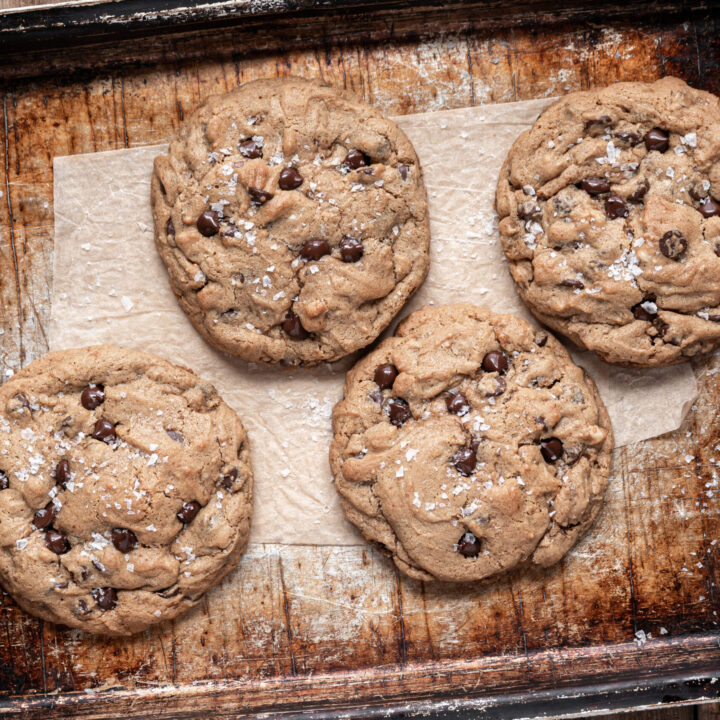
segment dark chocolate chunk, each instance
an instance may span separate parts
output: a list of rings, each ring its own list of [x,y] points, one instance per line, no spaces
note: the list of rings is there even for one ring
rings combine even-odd
[[[374,380],[380,389],[387,389],[391,388],[398,374],[399,374],[397,369],[393,364],[387,363],[379,366],[375,369],[374,376]]]
[[[221,483],[222,487],[229,491],[233,488],[238,476],[238,472],[237,468],[232,468],[229,472],[223,475]]]
[[[45,530],[51,526],[56,516],[56,508],[51,500],[45,507],[40,509],[35,512],[32,523],[34,527],[41,530]]]
[[[638,185],[634,191],[627,197],[631,201],[638,202],[645,196],[649,189],[649,184],[648,180],[644,179]]]
[[[246,158],[251,159],[263,157],[263,149],[262,151],[263,144],[262,140],[250,138],[240,142],[238,146],[240,153]]]
[[[71,471],[69,461],[66,459],[62,459],[57,463],[52,476],[56,483],[65,488],[71,477]]]
[[[117,593],[114,588],[107,587],[92,589],[91,594],[96,603],[101,610],[106,611],[112,610],[117,604]]]
[[[687,249],[687,241],[683,233],[676,228],[667,232],[660,238],[659,245],[660,250],[664,256],[670,259],[677,260],[684,254]]]
[[[446,404],[447,410],[451,413],[456,414],[461,416],[466,414],[471,409],[467,399],[461,392],[456,392],[446,396]]]
[[[137,538],[134,532],[126,528],[113,528],[111,535],[113,544],[118,551],[126,553],[132,550],[137,546],[138,542]]]
[[[303,326],[299,317],[292,313],[289,312],[282,324],[283,331],[292,339],[297,340],[302,340],[307,338],[309,334]]]
[[[181,508],[177,513],[178,520],[184,524],[189,524],[197,515],[201,508],[201,505],[195,501],[191,501],[183,504]]]
[[[623,199],[619,195],[611,194],[605,199],[605,208],[606,214],[609,219],[626,218],[629,214],[629,208]]]
[[[300,250],[300,256],[309,260],[318,260],[331,252],[330,247],[327,241],[323,239],[314,239],[306,242]]]
[[[646,300],[633,306],[632,311],[635,318],[642,321],[652,322],[657,316],[657,307],[653,300]]]
[[[399,427],[409,420],[412,416],[411,411],[407,402],[401,398],[390,398],[387,403],[387,412],[392,424]]]
[[[370,158],[358,149],[350,149],[347,154],[345,159],[340,167],[347,171],[357,169],[364,166],[370,165]]]
[[[652,151],[665,152],[669,146],[669,135],[664,131],[658,128],[654,128],[647,133],[644,139],[647,150]]]
[[[353,263],[358,261],[362,258],[364,251],[364,247],[360,240],[349,235],[345,235],[340,242],[339,247],[341,258],[345,263]]]
[[[582,189],[591,195],[596,195],[609,192],[610,188],[610,184],[607,179],[597,176],[591,176],[583,179],[580,183],[580,188]]]
[[[581,280],[570,278],[560,281],[559,284],[560,286],[565,287],[576,289],[583,289],[584,285]]]
[[[508,368],[508,363],[507,358],[503,352],[499,351],[489,351],[484,357],[482,363],[482,368],[487,372],[495,372],[504,373]]]
[[[481,551],[481,540],[476,537],[473,533],[468,531],[460,539],[457,544],[457,551],[466,557],[476,557]]]
[[[91,385],[83,390],[80,400],[83,407],[88,410],[93,410],[100,406],[105,400],[105,395],[103,386],[99,385]]]
[[[466,447],[461,448],[452,456],[451,461],[455,468],[464,476],[470,476],[475,469],[477,460],[476,451],[473,447]]]
[[[720,202],[709,196],[703,201],[699,203],[698,210],[706,219],[714,216],[720,216]]]
[[[297,189],[303,182],[303,178],[297,170],[291,167],[283,169],[280,175],[278,184],[280,189],[287,191]]]
[[[117,438],[114,424],[105,419],[101,419],[96,421],[93,432],[91,436],[95,439],[108,443],[114,442]]]
[[[544,459],[548,463],[555,463],[562,456],[563,450],[563,444],[558,438],[553,437],[540,440],[541,453]]]
[[[197,229],[203,236],[210,237],[218,233],[220,229],[220,216],[215,210],[206,210],[197,218],[196,225]]]
[[[265,203],[274,197],[273,193],[267,192],[267,191],[252,187],[248,187],[247,190],[252,202],[257,205],[261,205]]]
[[[56,554],[60,555],[69,551],[70,547],[68,539],[64,532],[52,529],[45,533],[45,543],[48,548],[49,549]]]

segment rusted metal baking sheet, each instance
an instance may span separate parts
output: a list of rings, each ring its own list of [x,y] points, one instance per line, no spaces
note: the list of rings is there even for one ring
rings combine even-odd
[[[720,461],[720,361],[719,357],[695,362],[701,394],[680,431],[617,451],[607,504],[591,534],[557,567],[541,572],[519,574],[484,588],[426,584],[401,578],[386,560],[366,547],[254,546],[233,574],[190,615],[128,640],[102,640],[43,624],[21,613],[5,594],[0,601],[0,717],[45,718],[226,718],[263,713],[306,717],[369,716],[435,709],[486,708],[492,717],[543,715],[719,697],[720,651],[718,568],[720,561],[720,506],[717,468]],[[144,36],[99,35],[81,47],[44,50],[37,45],[1,54],[3,84],[0,164],[0,373],[20,367],[45,351],[53,233],[52,157],[166,141],[203,98],[251,79],[290,73],[322,79],[360,94],[389,115],[548,96],[623,79],[651,79],[674,73],[697,87],[720,93],[720,11],[716,4],[634,4],[632,18],[616,4],[597,3],[577,14],[540,3],[511,4],[500,1],[441,4],[376,1],[367,6],[304,3],[300,11],[280,2],[282,12],[176,28],[166,26]],[[65,269],[83,280],[80,266]]]

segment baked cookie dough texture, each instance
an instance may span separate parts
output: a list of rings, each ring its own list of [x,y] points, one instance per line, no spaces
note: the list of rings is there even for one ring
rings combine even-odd
[[[106,346],[52,353],[26,367],[0,388],[0,583],[25,611],[49,621],[105,635],[130,635],[196,606],[203,594],[231,570],[247,545],[251,512],[252,476],[246,432],[236,414],[223,402],[213,387],[188,370],[143,353]]]
[[[630,366],[662,366],[714,349],[720,340],[720,98],[691,88],[677,78],[665,78],[653,83],[619,83],[605,88],[569,94],[546,110],[534,125],[516,140],[500,173],[496,199],[501,239],[517,289],[538,320],[610,362]]]
[[[336,360],[373,342],[428,274],[429,228],[426,193],[416,152],[401,130],[372,107],[344,93],[311,81],[290,78],[254,81],[208,101],[183,126],[166,155],[156,159],[151,192],[157,248],[168,269],[171,285],[181,306],[199,332],[215,347],[249,361],[309,365]]]
[[[513,316],[495,314],[468,304],[418,309],[400,324],[395,336],[385,340],[348,373],[343,398],[334,408],[331,465],[344,513],[368,541],[390,555],[401,570],[414,578],[464,582],[491,578],[521,566],[548,566],[558,561],[591,524],[600,507],[608,481],[613,438],[609,418],[593,382],[572,361],[563,346],[550,335]]]

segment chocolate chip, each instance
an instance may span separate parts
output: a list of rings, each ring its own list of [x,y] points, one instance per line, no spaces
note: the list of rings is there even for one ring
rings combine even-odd
[[[716,216],[720,216],[720,203],[713,198],[709,196],[704,201],[699,204],[698,209],[701,214],[706,218]]]
[[[716,256],[720,257],[720,243],[716,242],[714,247],[714,251],[716,255]]]
[[[176,235],[174,225],[171,218],[169,218],[166,225],[166,235],[170,238],[174,239]]]
[[[89,612],[89,608],[86,602],[82,599],[80,599],[77,604],[77,612],[83,615],[87,614]]]
[[[620,145],[631,146],[638,144],[641,140],[641,136],[637,133],[632,131],[619,131],[615,133],[614,132],[613,137],[617,139]]]
[[[563,280],[559,282],[559,286],[567,287],[577,289],[583,289],[584,285],[581,281],[576,279],[569,278]]]
[[[300,256],[309,260],[318,260],[331,252],[330,247],[327,241],[322,239],[314,239],[306,242],[300,250]]]
[[[252,187],[248,187],[247,190],[253,204],[261,205],[265,203],[274,197],[273,193],[268,192],[257,188]]]
[[[112,610],[117,604],[117,591],[113,588],[106,587],[102,588],[92,589],[91,594],[96,603],[101,610],[106,611]]]
[[[496,397],[502,395],[506,391],[507,385],[505,378],[499,375],[496,379],[496,389],[492,392],[486,393],[486,397]]]
[[[541,209],[535,202],[531,201],[525,201],[527,202],[520,203],[517,208],[517,214],[520,219],[528,219],[536,216],[541,213]]]
[[[190,523],[197,515],[201,508],[201,505],[195,501],[191,501],[183,504],[177,515],[178,520],[184,524]]]
[[[708,195],[707,191],[703,187],[702,183],[696,182],[688,186],[688,192],[691,198],[697,201],[704,200]]]
[[[487,372],[495,372],[504,373],[508,368],[508,362],[504,353],[500,351],[489,351],[484,357],[482,363],[482,368]]]
[[[403,165],[398,166],[398,171],[401,177],[404,181],[407,179],[408,174],[408,170],[407,166]]]
[[[461,416],[466,414],[471,409],[467,399],[460,391],[455,393],[452,393],[446,397],[446,407],[449,412]]]
[[[232,468],[228,473],[223,476],[221,483],[222,487],[226,489],[227,491],[231,491],[238,476],[238,472],[237,468]]]
[[[466,557],[476,557],[481,551],[481,540],[476,537],[473,533],[468,531],[460,539],[457,544],[457,551]]]
[[[45,533],[45,543],[48,548],[49,549],[56,554],[60,555],[69,551],[70,547],[67,537],[62,531],[52,529]]]
[[[645,179],[637,186],[633,193],[628,196],[628,200],[637,202],[641,200],[645,196],[649,189],[649,182]]]
[[[181,444],[184,444],[184,437],[182,433],[178,431],[174,430],[166,430],[169,437],[173,440]]]
[[[604,178],[596,176],[591,176],[583,179],[580,183],[580,188],[582,189],[591,195],[596,195],[609,192],[610,188],[610,184],[608,180]]]
[[[664,131],[658,128],[654,128],[645,135],[644,140],[647,150],[652,151],[665,152],[669,146],[669,135]]]
[[[544,459],[548,463],[555,463],[562,456],[563,450],[563,443],[557,438],[552,437],[540,440],[541,453]]]
[[[111,535],[113,544],[118,551],[126,553],[132,550],[137,546],[138,542],[137,538],[134,532],[125,528],[113,528]]]
[[[537,335],[535,339],[535,343],[540,347],[544,347],[547,343],[548,339],[548,335],[544,333],[541,333]]]
[[[0,491],[5,490],[9,488],[9,480],[6,473],[4,471],[0,471]]]
[[[105,419],[101,419],[96,421],[92,435],[93,438],[107,443],[111,443],[117,439],[117,437],[113,423]]]
[[[309,334],[303,326],[298,316],[289,312],[282,324],[283,331],[292,339],[297,340],[302,340],[307,338]]]
[[[257,140],[250,138],[252,139],[247,139],[239,143],[238,147],[241,154],[246,158],[251,159],[263,157],[263,141]]]
[[[104,402],[105,398],[104,389],[102,385],[91,385],[83,390],[80,400],[83,407],[88,410],[93,410],[100,406]]]
[[[303,178],[295,168],[284,168],[280,174],[278,184],[280,189],[288,191],[298,188],[303,182]]]
[[[45,507],[40,509],[35,512],[32,523],[34,527],[40,530],[45,530],[51,526],[56,516],[56,508],[51,500]]]
[[[66,459],[62,459],[57,463],[52,476],[56,483],[65,488],[71,477],[71,473],[69,461]]]
[[[628,217],[629,211],[628,206],[620,196],[612,194],[605,199],[605,208],[606,214],[609,219],[624,218]]]
[[[608,125],[612,123],[611,117],[607,115],[602,115],[600,116],[586,121],[585,126],[586,131],[590,136],[595,137],[604,133]]]
[[[411,411],[407,402],[400,398],[389,398],[387,405],[387,412],[392,424],[399,427],[401,426],[411,418]]]
[[[220,229],[220,216],[215,210],[206,210],[197,218],[196,225],[197,229],[203,236],[210,237],[218,233]]]
[[[350,149],[347,154],[345,159],[341,166],[344,170],[353,170],[365,166],[370,165],[370,159],[361,151],[357,149]]]
[[[477,460],[476,455],[476,450],[471,447],[461,447],[452,457],[451,461],[455,468],[464,476],[470,476],[475,469]]]
[[[380,365],[375,369],[374,376],[374,380],[380,389],[388,389],[392,387],[395,380],[399,373],[397,368],[392,364],[388,363]]]
[[[345,263],[353,263],[358,261],[362,258],[364,251],[364,247],[360,240],[349,235],[345,235],[340,242],[339,247],[341,258]]]
[[[640,303],[639,303],[632,307],[632,311],[635,318],[642,321],[652,322],[657,316],[657,305],[651,300],[646,300]]]
[[[681,231],[674,229],[667,232],[660,238],[659,245],[660,250],[664,256],[670,259],[677,260],[684,254],[687,249],[687,241]]]

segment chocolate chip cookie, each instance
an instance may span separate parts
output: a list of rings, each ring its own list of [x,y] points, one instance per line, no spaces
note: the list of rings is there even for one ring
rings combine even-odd
[[[340,358],[370,343],[379,335],[428,273],[429,229],[425,188],[416,153],[404,133],[375,109],[345,93],[311,81],[289,78],[254,81],[208,101],[185,123],[166,156],[156,158],[151,194],[157,248],[167,267],[172,288],[188,317],[211,345],[246,360],[311,365]]]
[[[606,88],[569,94],[546,110],[534,125],[516,140],[500,173],[496,201],[501,239],[518,292],[537,319],[610,362],[630,366],[662,366],[711,350],[720,342],[720,98],[691,88],[677,78],[666,78],[653,83],[619,83]]]
[[[247,545],[251,512],[252,476],[246,432],[236,414],[224,403],[213,387],[188,370],[144,353],[107,346],[53,352],[23,369],[0,388],[0,582],[24,610],[49,621],[105,635],[130,635],[189,609],[232,569]]]
[[[334,407],[331,465],[345,515],[370,542],[391,556],[401,571],[421,580],[474,581],[500,575],[519,566],[548,566],[558,561],[587,529],[598,512],[608,481],[613,438],[609,417],[593,383],[554,337],[511,315],[499,315],[467,304],[420,308],[401,323],[395,336],[385,340],[347,374],[344,398]]]

